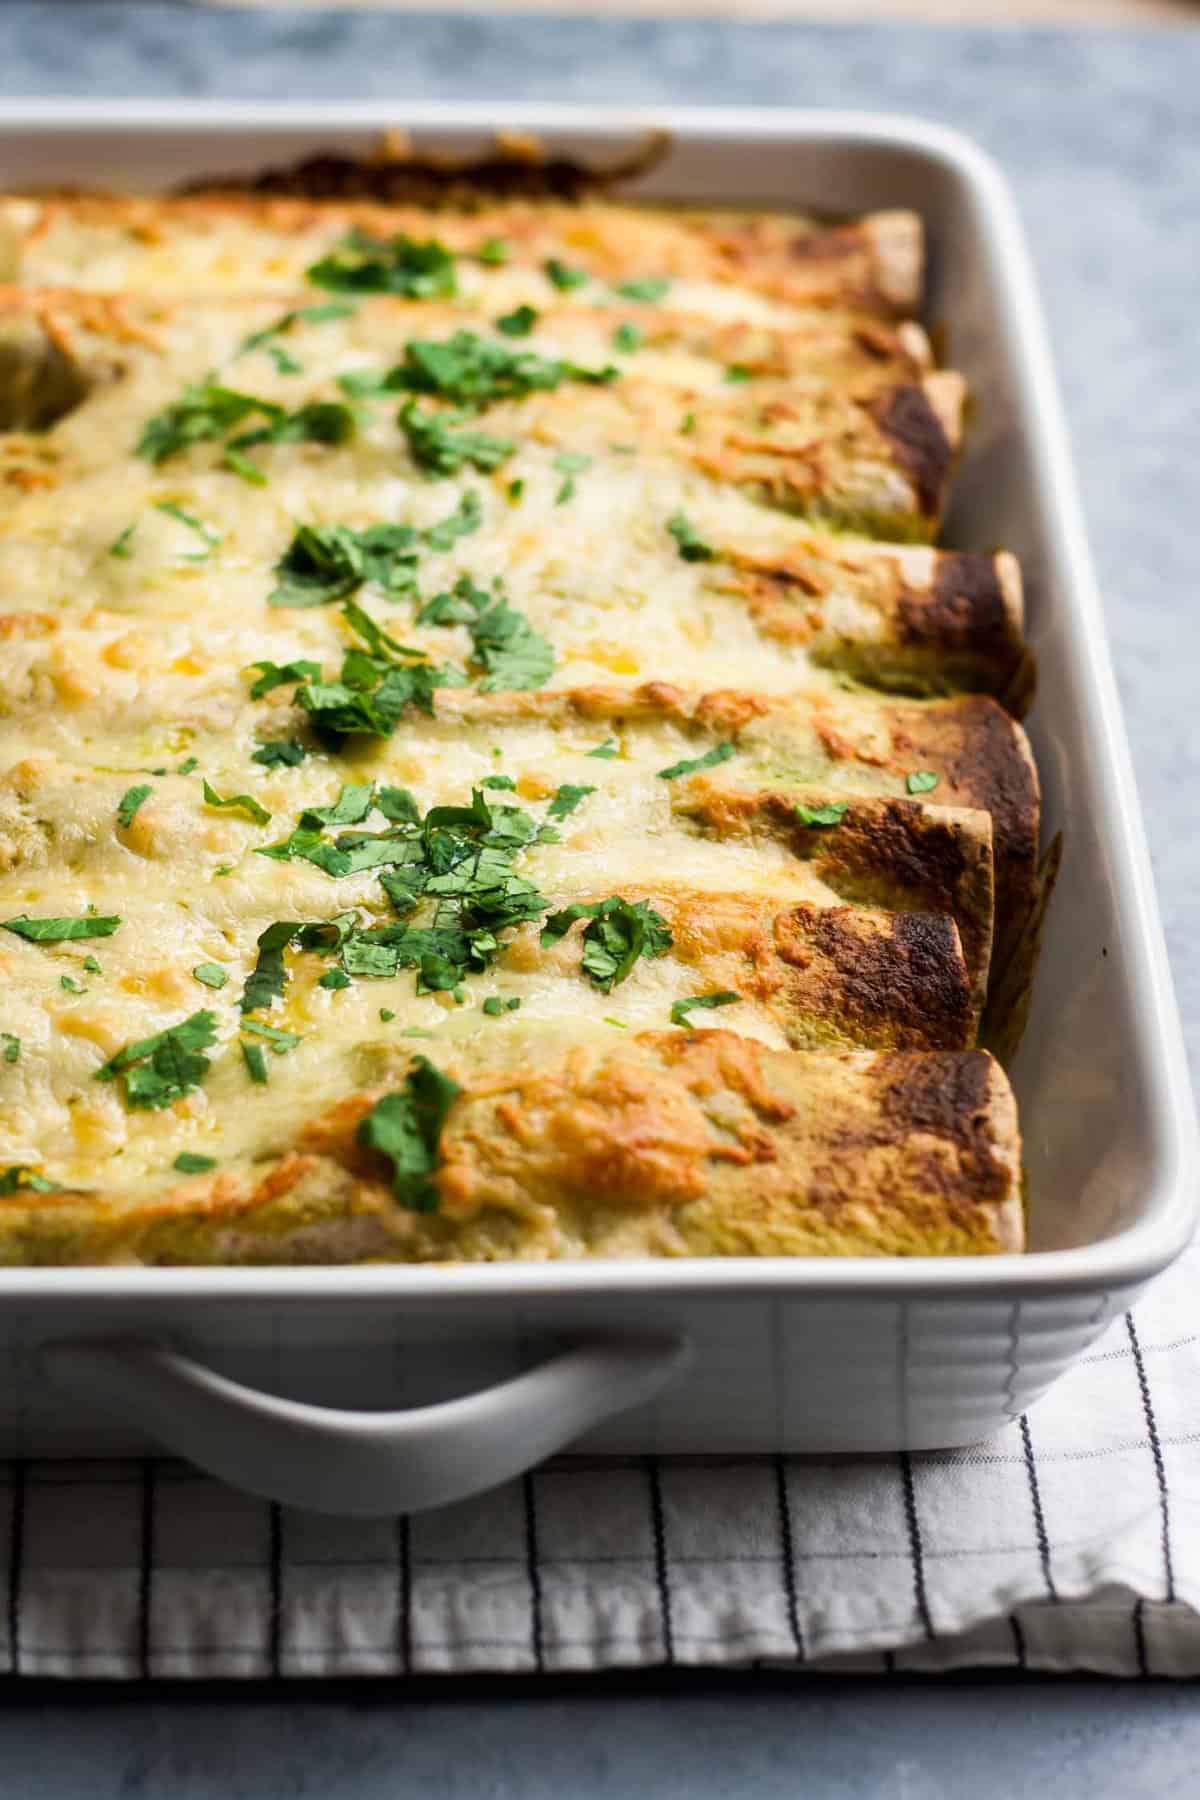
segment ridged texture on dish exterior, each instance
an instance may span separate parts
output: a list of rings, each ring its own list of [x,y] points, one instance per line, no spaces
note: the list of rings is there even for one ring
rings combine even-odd
[[[78,196],[0,200],[0,861],[0,1256],[11,1262],[437,1261],[568,1256],[983,1253],[1021,1246],[1019,1129],[1003,1072],[975,1040],[1039,909],[1037,776],[1017,717],[1033,691],[1018,567],[1010,555],[933,549],[961,436],[963,382],[934,363],[919,325],[920,228],[909,214],[883,214],[837,227],[777,215],[677,213],[523,197],[442,210],[226,194],[169,201]],[[305,272],[347,249],[352,258],[415,240],[418,295],[329,290]],[[406,1115],[396,1170],[362,1123],[382,1101]],[[456,1085],[420,1127],[419,1057]],[[385,718],[362,708],[385,674],[399,698]],[[381,525],[409,528],[376,553],[362,534]],[[39,935],[36,921],[59,917],[87,935]]]

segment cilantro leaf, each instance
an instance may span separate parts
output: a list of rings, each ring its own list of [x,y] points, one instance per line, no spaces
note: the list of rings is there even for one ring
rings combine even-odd
[[[797,803],[794,810],[797,818],[802,826],[823,828],[839,825],[843,820],[848,809],[848,803],[843,801],[834,801],[813,809],[801,803]]]
[[[195,966],[191,971],[193,978],[211,989],[219,991],[227,984],[229,977],[227,970],[220,965],[212,962],[206,962]]]
[[[736,746],[731,741],[723,741],[697,758],[681,760],[657,772],[659,779],[672,779],[718,765],[726,761],[736,753]]]
[[[910,772],[906,779],[907,792],[911,795],[918,795],[929,792],[937,787],[940,777],[936,772],[925,770]]]
[[[623,353],[634,353],[640,348],[643,341],[643,332],[636,323],[627,321],[618,325],[613,332],[613,347]]]
[[[319,664],[308,660],[297,660],[281,665],[268,659],[258,661],[250,665],[250,669],[261,672],[250,688],[249,697],[253,700],[261,698],[278,686],[320,678],[321,673]]]
[[[423,532],[424,541],[431,549],[441,552],[449,550],[460,537],[471,534],[478,529],[482,521],[482,506],[477,492],[472,488],[465,492],[458,508],[446,518]]]
[[[694,1010],[719,1008],[740,1001],[741,996],[735,992],[724,990],[686,998],[674,1002],[670,1009],[670,1023],[686,1027],[690,1022],[689,1015]]]
[[[649,277],[627,281],[617,284],[616,291],[621,297],[638,302],[657,303],[663,299],[670,290],[670,281],[661,277]]]
[[[0,1031],[0,1039],[4,1042],[3,1061],[8,1064],[14,1064],[19,1060],[21,1052],[21,1040],[17,1035],[4,1031]]]
[[[27,915],[22,915],[0,922],[1,927],[30,942],[43,943],[111,936],[122,922],[120,916],[89,915],[72,918],[32,918]]]
[[[586,284],[591,278],[587,271],[568,267],[556,258],[549,258],[544,265],[545,273],[555,288],[563,292],[574,290]]]
[[[222,798],[205,778],[203,785],[204,802],[215,809],[238,810],[247,814],[252,821],[260,825],[268,824],[272,814],[250,795],[244,794]]]
[[[132,540],[138,524],[134,521],[123,529],[110,546],[108,552],[109,556],[120,559],[129,559],[132,555]]]
[[[640,956],[656,957],[665,953],[674,941],[668,925],[647,900],[631,903],[620,896],[612,896],[600,902],[575,904],[549,916],[542,930],[540,939],[544,948],[559,940],[580,917],[591,920],[583,934],[582,967],[600,991],[607,993],[627,978]]]
[[[280,373],[301,373],[301,366],[280,346],[272,342],[275,338],[290,333],[296,324],[327,322],[353,316],[355,307],[341,303],[327,303],[291,309],[270,325],[248,335],[234,352],[235,358],[258,349],[264,349],[271,357]]]
[[[96,1080],[109,1081],[123,1077],[125,1102],[130,1109],[158,1109],[169,1105],[201,1083],[209,1068],[209,1059],[201,1053],[216,1041],[216,1018],[211,1012],[201,1010],[175,1026],[125,1047],[94,1072]]]
[[[178,1153],[171,1167],[181,1173],[187,1174],[206,1173],[217,1167],[217,1158],[187,1151]]]
[[[308,754],[307,748],[293,739],[264,741],[249,759],[267,768],[280,766],[293,767],[298,766]]]
[[[305,274],[310,283],[330,290],[363,293],[389,293],[422,300],[454,297],[457,292],[454,255],[435,238],[420,242],[400,232],[390,238],[378,238],[356,226],[324,257],[308,267]]]
[[[463,329],[444,340],[408,340],[403,362],[387,374],[388,387],[416,394],[434,395],[462,406],[480,407],[499,400],[524,397],[533,392],[550,391],[568,379],[602,385],[615,379],[619,371],[609,365],[594,370],[566,360],[545,358],[530,350],[511,350]]]
[[[140,784],[128,788],[118,803],[117,814],[118,827],[126,830],[131,824],[136,813],[153,792],[152,786],[148,784]]]
[[[261,1085],[267,1085],[269,1078],[264,1053],[261,1046],[241,1040],[240,1047],[246,1069],[252,1082]]]
[[[162,501],[155,503],[155,509],[166,516],[173,518],[202,539],[206,546],[205,550],[197,554],[186,556],[185,561],[203,561],[208,559],[214,548],[221,543],[221,535],[213,531],[194,515],[175,502]]]
[[[557,789],[548,810],[548,816],[552,818],[565,818],[574,812],[584,798],[596,791],[595,786],[585,785],[562,784]]]
[[[28,1165],[11,1165],[0,1172],[0,1196],[10,1196],[23,1192],[46,1193],[63,1191],[62,1185],[44,1177]]]
[[[278,921],[265,929],[257,939],[258,955],[254,969],[247,978],[239,1006],[244,1014],[270,1006],[274,999],[282,997],[286,983],[285,951],[302,928],[299,922]]]
[[[538,312],[529,304],[522,304],[509,313],[499,317],[495,321],[497,330],[510,337],[523,337],[531,332],[538,319]]]
[[[195,443],[221,437],[257,412],[272,422],[284,415],[285,409],[278,404],[214,382],[188,383],[180,400],[147,421],[134,453],[157,466]]]
[[[360,532],[340,524],[325,526],[300,526],[274,570],[282,578],[266,599],[272,607],[307,608],[346,598],[366,581],[375,581],[392,595],[414,592],[416,556],[411,551],[418,535],[409,526],[380,524]]]
[[[430,1179],[440,1165],[440,1141],[447,1115],[463,1089],[422,1056],[417,1056],[401,1090],[384,1095],[361,1121],[357,1136],[360,1144],[385,1156],[392,1163],[394,1196],[411,1210],[426,1213],[438,1210],[438,1190]]]
[[[268,1042],[274,1054],[281,1055],[293,1048],[302,1041],[299,1035],[273,1027],[254,1019],[245,1019],[241,1027],[242,1033],[249,1033],[262,1038]]]
[[[447,476],[458,473],[466,464],[483,472],[491,472],[512,455],[516,447],[513,441],[482,432],[453,429],[471,418],[470,412],[458,410],[435,412],[421,409],[415,401],[409,401],[399,412],[398,421],[405,436],[414,462],[434,475]]]
[[[620,746],[615,738],[609,737],[605,742],[586,753],[589,758],[609,760],[620,756]]]
[[[487,674],[479,684],[481,692],[537,689],[544,685],[554,671],[555,659],[552,645],[531,626],[523,614],[511,607],[497,585],[493,592],[475,586],[468,576],[461,576],[453,589],[435,596],[418,612],[418,623],[440,625],[465,624],[472,639],[474,657]]]
[[[689,562],[711,561],[715,554],[711,546],[702,539],[686,516],[680,512],[675,514],[667,523],[667,529],[676,542],[682,559]]]

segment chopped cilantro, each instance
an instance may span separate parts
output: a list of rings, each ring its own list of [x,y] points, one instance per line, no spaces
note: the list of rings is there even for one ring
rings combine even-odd
[[[553,467],[566,477],[556,495],[556,504],[562,504],[571,499],[575,492],[575,475],[586,471],[591,467],[592,459],[588,455],[570,452],[561,452],[553,457]]]
[[[384,1095],[361,1121],[357,1135],[360,1144],[385,1156],[393,1166],[393,1193],[402,1204],[417,1212],[436,1212],[439,1202],[438,1192],[430,1178],[438,1169],[440,1140],[447,1115],[462,1089],[424,1057],[417,1055],[401,1090]]]
[[[627,354],[637,352],[643,341],[643,332],[637,324],[627,321],[616,326],[613,335],[613,345],[619,351]]]
[[[482,432],[453,429],[473,417],[469,411],[455,410],[436,412],[421,409],[413,400],[401,409],[398,419],[415,463],[435,476],[449,476],[457,473],[466,465],[484,472],[493,471],[512,454],[516,447],[513,441]]]
[[[497,1017],[519,1009],[521,1003],[519,998],[514,997],[506,999],[499,996],[490,996],[483,1001],[481,1009],[486,1016]]]
[[[326,990],[337,991],[347,988],[351,985],[350,979],[342,969],[334,967],[324,973],[319,979],[317,985]]]
[[[209,1069],[209,1059],[201,1053],[215,1042],[216,1022],[214,1014],[201,1010],[175,1026],[125,1047],[94,1072],[97,1080],[110,1081],[123,1076],[125,1103],[132,1109],[156,1109],[170,1105],[200,1083]]]
[[[478,530],[482,521],[482,506],[477,492],[471,488],[465,492],[458,508],[446,518],[423,532],[424,541],[430,549],[441,552],[451,549],[457,540]]]
[[[306,275],[310,283],[330,290],[363,293],[389,293],[420,300],[451,298],[457,293],[454,255],[437,240],[417,241],[400,232],[390,238],[378,238],[356,226],[340,240],[330,253],[307,268]]]
[[[85,971],[90,973],[103,974],[102,966],[93,955],[89,954],[84,957],[82,966]]]
[[[297,323],[322,323],[353,316],[354,307],[340,303],[328,303],[289,310],[272,324],[247,336],[234,352],[235,358],[261,348],[270,357],[280,374],[302,373],[302,366],[275,339],[290,332]]]
[[[81,985],[72,977],[68,975],[61,975],[60,980],[60,987],[66,992],[76,996],[85,994],[89,991]]]
[[[228,972],[220,965],[210,961],[196,966],[191,971],[193,978],[213,990],[221,990],[229,980]]]
[[[620,896],[611,896],[600,902],[574,904],[550,916],[541,930],[541,942],[544,948],[559,940],[580,917],[591,920],[583,934],[582,968],[601,991],[606,993],[627,978],[640,956],[656,957],[666,953],[674,940],[665,920],[645,901],[630,903]]]
[[[516,791],[516,783],[514,779],[506,775],[500,774],[495,774],[484,777],[479,784],[484,790],[507,791]]]
[[[276,1028],[256,1020],[247,1018],[242,1021],[241,1032],[255,1035],[267,1041],[274,1054],[283,1055],[302,1041],[299,1035]]]
[[[549,258],[544,265],[545,273],[554,287],[562,292],[569,292],[586,284],[592,277],[585,271],[571,268],[564,264],[558,258]]]
[[[637,302],[658,303],[668,294],[671,285],[669,280],[659,277],[648,277],[618,283],[615,290],[621,297]]]
[[[261,1085],[268,1084],[268,1073],[264,1053],[261,1047],[241,1040],[240,1047],[245,1066],[252,1082]]]
[[[548,816],[557,819],[565,818],[575,811],[584,798],[596,791],[595,786],[585,785],[562,784],[557,789],[548,809]]]
[[[305,747],[294,739],[264,741],[251,756],[251,760],[267,768],[280,766],[295,767],[303,761],[308,753]]]
[[[538,319],[538,313],[531,305],[523,304],[507,314],[496,319],[496,328],[505,335],[513,337],[523,337],[530,333]]]
[[[507,241],[498,237],[490,237],[483,242],[475,252],[476,260],[487,266],[499,266],[508,262],[509,252]]]
[[[0,1196],[10,1196],[23,1192],[46,1193],[63,1191],[61,1185],[44,1177],[27,1165],[11,1165],[0,1172]]]
[[[122,531],[109,547],[108,554],[113,557],[121,559],[129,559],[132,555],[132,539],[136,530],[136,520]]]
[[[118,826],[124,830],[130,826],[137,812],[154,791],[149,784],[134,785],[126,790],[118,804],[117,813]]]
[[[198,766],[198,759],[194,756],[190,756],[183,761],[177,768],[176,773],[181,776],[185,776],[193,772]]]
[[[202,539],[206,546],[202,552],[186,555],[184,561],[203,561],[208,559],[213,549],[221,543],[220,534],[213,531],[195,516],[173,501],[163,501],[155,503],[156,510],[177,521]]]
[[[585,753],[589,758],[609,760],[618,757],[620,753],[620,745],[614,737],[609,737],[605,742]]]
[[[250,670],[257,670],[261,672],[250,688],[249,697],[253,700],[262,698],[278,686],[318,679],[321,673],[319,664],[308,660],[297,660],[281,665],[269,660],[260,660],[250,665]]]
[[[687,775],[725,762],[735,754],[735,747],[732,742],[726,741],[720,743],[699,757],[692,759],[684,759],[658,771],[659,778],[669,780],[683,775]]]
[[[243,811],[255,824],[264,825],[270,822],[271,813],[251,796],[244,794],[222,798],[205,778],[203,785],[204,802],[215,809]]]
[[[710,561],[714,555],[713,548],[701,538],[689,520],[681,513],[677,513],[667,522],[667,529],[676,542],[682,559],[689,562]]]
[[[393,1010],[386,1008],[380,1008],[378,1016],[381,1021],[386,1023],[393,1021],[396,1015]]]
[[[464,574],[452,590],[441,593],[425,603],[418,614],[418,623],[440,625],[465,624],[471,637],[474,656],[485,670],[485,678],[479,682],[480,692],[536,689],[544,685],[556,667],[553,647],[529,623],[523,614],[510,607],[497,582],[493,592],[478,587]]]
[[[848,803],[843,801],[834,801],[814,809],[798,802],[795,807],[795,814],[802,826],[820,828],[836,826],[842,822],[848,809]]]
[[[753,378],[753,370],[746,365],[735,363],[727,367],[724,373],[724,379],[726,383],[736,385],[746,383]]]
[[[507,492],[510,502],[515,503],[519,501],[524,491],[525,481],[519,478],[508,482]]]
[[[735,992],[724,990],[686,998],[674,1002],[670,1009],[670,1023],[686,1027],[690,1022],[689,1015],[692,1011],[702,1009],[714,1009],[738,1002],[742,997]]]
[[[461,685],[462,677],[447,667],[434,666],[421,652],[400,644],[352,600],[342,606],[342,616],[367,648],[352,648],[345,654],[339,680],[330,683],[319,679],[319,670],[297,691],[296,700],[323,732],[340,736],[361,733],[388,737],[411,704],[432,717],[434,693],[439,686]]]
[[[178,1154],[171,1166],[180,1173],[189,1174],[206,1173],[217,1167],[217,1159],[210,1156],[185,1151]]]
[[[3,1061],[9,1064],[14,1064],[19,1060],[21,1049],[21,1040],[17,1035],[7,1032],[0,1031],[0,1039],[4,1042]]]
[[[111,936],[122,922],[120,916],[89,915],[72,918],[32,918],[27,915],[22,915],[0,922],[1,927],[30,942],[47,943]]]
[[[407,789],[384,785],[377,791],[376,804],[390,822],[394,824],[416,824],[420,822],[420,812],[412,793]]]
[[[567,380],[603,385],[615,379],[619,371],[608,365],[594,370],[562,359],[545,358],[530,350],[513,350],[461,329],[445,340],[410,340],[406,343],[404,361],[387,373],[386,386],[392,390],[442,398],[461,406],[482,407],[499,400],[522,398],[534,392],[551,391]]]
[[[906,779],[907,792],[911,795],[918,795],[932,791],[939,784],[939,776],[936,772],[925,770],[910,772]]]
[[[689,411],[684,417],[680,425],[679,430],[682,435],[690,435],[694,433],[696,427],[697,419],[696,415],[694,411]]]
[[[409,526],[378,524],[360,532],[342,524],[324,526],[301,525],[273,570],[280,580],[266,598],[270,607],[307,608],[346,598],[366,581],[376,582],[391,596],[414,594],[417,533]]]
[[[272,401],[209,381],[186,386],[182,399],[147,421],[135,453],[158,466],[197,442],[226,438],[223,454],[224,463],[240,476],[260,486],[266,478],[262,470],[242,452],[261,443],[313,441],[329,444],[342,443],[355,429],[354,414],[340,401],[312,401],[292,412]],[[234,438],[226,435],[257,414],[266,422]]]

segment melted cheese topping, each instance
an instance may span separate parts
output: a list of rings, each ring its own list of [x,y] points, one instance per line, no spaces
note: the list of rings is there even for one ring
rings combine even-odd
[[[248,348],[283,317],[278,299],[257,297],[92,309],[59,295],[10,309],[13,355],[67,359],[82,394],[49,428],[0,442],[0,636],[0,918],[117,914],[110,938],[36,944],[0,931],[1,1027],[20,1054],[0,1061],[0,1165],[28,1165],[53,1181],[135,1200],[173,1188],[180,1151],[246,1166],[281,1153],[324,1106],[391,1069],[406,1038],[487,1065],[554,1034],[598,1036],[667,1025],[674,1002],[742,984],[737,1004],[692,1016],[772,1045],[858,1041],[832,1004],[778,996],[771,921],[847,907],[919,911],[926,879],[887,862],[854,877],[769,830],[722,831],[693,803],[699,791],[793,789],[795,804],[819,811],[842,795],[898,795],[917,821],[936,809],[991,862],[987,817],[944,807],[960,790],[908,802],[893,705],[869,686],[935,694],[948,684],[903,621],[938,581],[939,553],[821,531],[772,505],[756,471],[722,466],[722,455],[766,456],[781,429],[834,511],[912,509],[913,478],[869,423],[870,397],[928,379],[929,350],[916,327],[883,334],[843,307],[818,310],[735,281],[670,233],[642,240],[647,272],[672,271],[670,309],[620,301],[612,212],[554,239],[563,261],[588,253],[611,272],[564,296],[535,261],[496,270],[463,260],[454,304],[366,299],[338,318],[297,319]],[[419,808],[468,804],[474,788],[546,825],[564,784],[593,790],[512,865],[554,908],[616,896],[651,901],[675,939],[606,994],[581,968],[581,928],[542,946],[536,923],[506,930],[494,962],[450,991],[420,992],[414,969],[323,987],[331,957],[289,947],[285,996],[251,1017],[300,1040],[282,1051],[261,1039],[270,1081],[253,1083],[237,1046],[247,1021],[238,1008],[262,932],[278,920],[314,923],[352,912],[363,927],[395,921],[376,869],[335,877],[307,861],[260,856],[349,782],[409,788]],[[359,397],[346,442],[269,442],[249,447],[262,486],[221,463],[221,441],[199,441],[156,464],[135,452],[146,422],[176,405],[189,382],[218,381],[288,410],[345,397],[338,378],[395,367],[411,339],[442,341],[466,328],[509,350],[616,375],[599,383],[571,377],[457,423],[511,443],[498,468],[431,478],[396,420],[402,392]],[[297,610],[268,603],[297,527],[403,524],[423,533],[473,505],[479,522],[445,549],[415,542],[417,599],[362,583],[353,598],[395,638],[460,673],[430,719],[411,706],[390,736],[319,737],[294,702],[297,678],[252,699],[253,664],[306,661],[331,681],[358,637],[336,601]],[[343,297],[294,291],[305,266],[334,242],[319,219],[280,246],[249,214],[212,232],[166,228],[160,240],[51,214],[20,252],[23,278],[99,289],[278,288],[294,307]],[[546,694],[486,695],[468,627],[420,622],[418,607],[465,575],[504,598],[554,650]],[[134,1109],[96,1072],[109,1057],[204,1008],[217,1017],[210,1071],[183,1097],[161,1110]],[[648,685],[669,680],[685,695],[730,688],[753,700],[740,727]],[[284,737],[305,748],[297,766],[263,767],[255,750]],[[526,336],[497,334],[493,320],[521,304],[541,314]],[[661,771],[728,745],[734,752],[699,778]],[[222,796],[249,794],[269,822],[206,802],[204,782]],[[38,222],[25,201],[5,213],[18,238]],[[120,802],[138,784],[150,790],[127,823]],[[388,830],[377,809],[354,828]],[[22,352],[34,316],[41,348]]]

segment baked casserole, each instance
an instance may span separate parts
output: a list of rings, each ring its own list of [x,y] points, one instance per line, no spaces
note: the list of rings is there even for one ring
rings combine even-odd
[[[426,194],[420,203],[219,192],[180,197],[14,196],[0,203],[0,1110],[0,1259],[12,1262],[440,1261],[607,1256],[990,1253],[1023,1245],[1020,1142],[1013,1094],[994,1055],[1025,985],[1040,910],[1038,780],[1019,717],[1031,690],[1019,571],[1011,555],[934,548],[963,431],[964,381],[936,362],[920,324],[921,223],[900,212],[833,226],[793,216],[647,209],[600,200]]]

